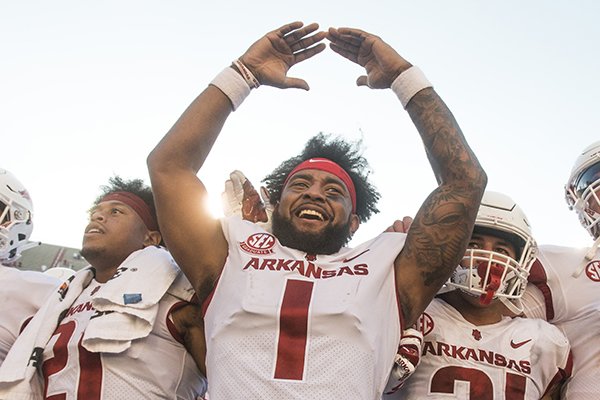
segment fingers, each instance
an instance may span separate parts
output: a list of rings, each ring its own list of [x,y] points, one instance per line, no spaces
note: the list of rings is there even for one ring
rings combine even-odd
[[[412,217],[406,216],[401,220],[397,220],[389,227],[384,231],[386,232],[407,233],[411,225],[413,220]]]
[[[296,53],[302,50],[304,51],[309,50],[309,47],[325,39],[327,34],[324,32],[319,32],[314,35],[304,38],[303,38],[291,43],[290,47],[293,53]],[[320,44],[314,47],[322,48],[316,54],[321,51],[325,48],[325,44]]]
[[[246,179],[243,185],[242,218],[252,222],[267,222],[268,218],[265,208],[265,206],[256,190],[250,181]]]
[[[334,52],[351,61],[358,64],[358,50],[343,48],[334,43],[332,41],[329,46]]]
[[[287,76],[289,69],[296,64],[304,61],[322,52],[326,47],[324,43],[320,43],[326,38],[326,32],[320,31],[317,22],[305,26],[302,22],[297,21],[285,25],[271,32],[251,46],[244,56],[253,67],[249,67],[261,83],[280,88],[296,88],[310,90],[305,80]]]
[[[314,23],[292,32],[283,37],[284,40],[294,55],[294,64],[301,62],[322,52],[326,48],[325,44],[319,42],[323,41],[328,36],[326,32],[321,31],[311,34],[319,28],[318,24]]]
[[[302,27],[303,23],[300,21],[296,21],[284,25],[279,28],[274,30],[273,33],[279,34],[281,38],[282,37],[291,32]]]
[[[404,216],[402,220],[403,225],[407,231],[409,231],[408,230],[412,224],[413,220],[413,218],[409,216]]]
[[[284,30],[280,31],[281,36],[290,46],[295,43],[301,40],[306,36],[316,31],[319,27],[318,23],[313,23],[308,25],[301,28],[302,24],[300,22],[301,26],[290,31]],[[323,34],[323,39],[325,36],[325,32],[318,32]]]
[[[295,22],[283,26],[274,32],[277,36],[283,40],[293,53],[297,53],[310,47],[326,38],[326,32],[321,31],[314,33],[320,26],[316,23],[312,23],[304,27],[302,22]],[[296,61],[299,62],[316,54],[322,50],[313,53],[308,57],[305,57]]]
[[[235,214],[241,214],[241,211],[243,195],[242,186],[238,183],[231,180],[233,179],[229,179],[225,181],[224,190],[221,195],[223,213],[226,218]]]
[[[283,88],[295,88],[302,89],[308,91],[310,88],[308,84],[305,80],[297,78],[290,77],[286,77],[282,85]]]
[[[360,44],[367,38],[372,35],[368,33],[358,29],[348,28],[329,28],[328,33],[328,39],[333,42],[338,43],[345,43],[350,44],[357,47],[360,47]]]
[[[315,55],[321,53],[326,48],[325,44],[321,43],[316,46],[305,49],[294,54],[295,58],[295,63],[298,63],[303,61],[314,56]]]
[[[347,28],[341,28],[337,29],[331,27],[328,31],[327,36],[331,43],[330,47],[337,53],[355,62],[357,62],[356,58],[365,39],[370,35],[360,30]]]
[[[357,86],[368,86],[368,77],[364,75],[363,75],[359,77],[356,82]]]

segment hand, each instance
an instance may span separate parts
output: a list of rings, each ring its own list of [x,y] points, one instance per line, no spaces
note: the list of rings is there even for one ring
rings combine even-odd
[[[407,233],[413,221],[413,218],[409,216],[405,216],[402,220],[396,220],[391,226],[387,228],[384,232],[390,232]]]
[[[330,28],[328,32],[327,37],[331,42],[330,46],[333,51],[365,68],[367,75],[363,75],[358,78],[356,82],[358,86],[367,86],[374,89],[382,89],[389,88],[400,73],[411,67],[411,64],[403,58],[390,46],[377,36],[371,34],[358,29],[346,28]]]
[[[266,188],[262,187],[259,195],[252,184],[241,171],[235,170],[230,175],[230,179],[225,181],[225,189],[221,196],[224,215],[228,217],[236,214],[241,216],[245,220],[256,223],[265,223],[260,225],[270,232],[270,219],[272,212],[272,208]]]
[[[402,336],[399,347],[389,379],[383,394],[392,394],[401,388],[405,381],[410,377],[417,367],[420,362],[423,339],[423,334],[418,330],[412,328],[408,328],[402,332]]]
[[[240,59],[245,66],[252,72],[261,84],[282,88],[297,88],[309,90],[309,86],[304,80],[287,76],[287,72],[292,66],[309,58],[325,50],[325,44],[319,43],[326,37],[326,33],[321,31],[314,33],[320,27],[315,23],[303,27],[303,22],[293,22],[268,33],[253,44],[249,48]]]

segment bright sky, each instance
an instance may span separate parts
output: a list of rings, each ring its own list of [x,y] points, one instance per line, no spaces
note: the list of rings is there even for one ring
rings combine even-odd
[[[0,166],[14,173],[30,191],[35,205],[34,240],[79,248],[89,206],[112,174],[149,181],[145,161],[148,153],[211,79],[264,33],[294,20],[320,23],[321,28],[351,26],[377,34],[415,65],[421,67],[454,114],[489,176],[488,189],[504,192],[514,198],[529,216],[538,242],[586,246],[590,239],[564,201],[563,188],[578,152],[600,137],[600,90],[598,44],[600,40],[600,1],[482,1],[466,0],[314,1],[250,1],[56,0],[50,1],[6,1],[0,7],[0,132],[4,151]],[[364,140],[374,182],[381,192],[380,214],[360,228],[354,240],[358,242],[377,234],[398,217],[414,214],[436,184],[416,130],[392,92],[355,87],[361,68],[329,51],[291,69],[290,75],[308,80],[310,92],[260,87],[230,118],[200,174],[215,200],[213,207],[218,210],[224,180],[232,169],[242,169],[256,184],[282,160],[296,154],[308,138],[321,131]]]

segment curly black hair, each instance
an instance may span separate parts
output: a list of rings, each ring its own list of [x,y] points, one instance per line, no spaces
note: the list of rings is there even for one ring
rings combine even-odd
[[[93,204],[94,206],[98,205],[105,196],[111,193],[122,191],[134,194],[143,200],[149,207],[153,218],[156,220],[157,218],[152,191],[150,187],[144,183],[143,179],[137,179],[125,180],[116,174],[114,177],[109,178],[109,184],[100,187],[102,194],[97,197]]]
[[[288,175],[297,165],[306,160],[318,157],[328,159],[338,164],[347,172],[355,186],[356,194],[356,213],[361,222],[365,222],[374,214],[378,213],[377,202],[380,198],[380,194],[377,190],[368,180],[368,176],[371,172],[368,162],[362,155],[362,141],[349,142],[340,137],[335,137],[321,132],[308,141],[301,153],[284,161],[261,181],[265,183],[270,195],[269,201],[274,205],[280,200],[283,189],[283,185]]]

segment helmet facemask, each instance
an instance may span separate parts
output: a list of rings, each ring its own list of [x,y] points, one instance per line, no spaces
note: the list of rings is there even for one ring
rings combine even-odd
[[[597,141],[585,148],[578,157],[575,162],[565,188],[565,195],[567,203],[570,209],[575,210],[583,227],[591,234],[594,239],[600,239],[600,141]]]
[[[494,299],[498,299],[515,314],[522,312],[522,305],[520,300],[525,290],[529,273],[535,259],[537,246],[531,234],[531,229],[525,215],[519,206],[509,197],[501,193],[486,191],[484,195],[477,215],[472,239],[476,240],[476,236],[486,236],[498,239],[500,243],[510,244],[514,251],[514,258],[504,252],[479,248],[468,248],[461,263],[447,282],[448,287],[457,288],[468,294],[479,297],[480,304],[487,305]]]
[[[7,171],[0,169],[0,261],[7,263],[13,262],[19,258],[22,250],[32,247],[28,241],[33,229],[32,214],[32,204],[28,193],[26,190],[14,176]]]
[[[494,251],[472,248],[467,250],[460,265],[454,272],[450,279],[449,285],[453,286],[471,294],[478,296],[481,304],[486,305],[496,298],[503,298],[509,300],[515,300],[521,297],[526,287],[529,271],[521,266],[518,261],[507,255]]]
[[[600,163],[596,163],[584,171],[572,184],[567,187],[566,199],[570,209],[575,210],[583,227],[595,238],[600,237]]]

